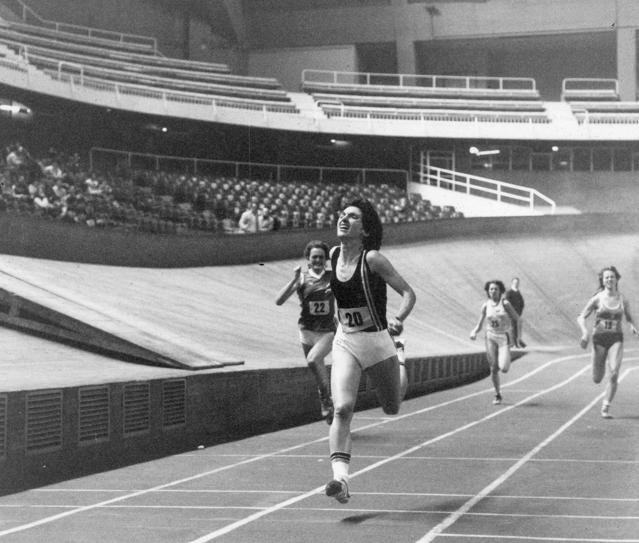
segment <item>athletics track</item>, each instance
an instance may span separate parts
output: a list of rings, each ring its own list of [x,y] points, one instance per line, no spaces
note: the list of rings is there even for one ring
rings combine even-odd
[[[492,388],[488,380],[406,401],[399,416],[385,417],[378,408],[355,414],[351,501],[345,507],[323,496],[322,489],[331,472],[327,460],[327,426],[319,422],[0,497],[0,540],[15,542],[120,542],[124,541],[190,543],[210,541],[239,542],[396,542],[639,542],[639,342],[628,337],[622,378],[610,421],[598,416],[603,387],[591,383],[588,354],[575,347],[579,335],[573,319],[595,287],[595,271],[604,264],[617,264],[623,276],[620,287],[629,300],[636,300],[636,235],[541,239],[523,237],[476,241],[458,241],[389,248],[387,253],[417,290],[419,306],[407,324],[409,355],[427,348],[451,353],[478,347],[465,339],[475,322],[483,294],[480,289],[487,278],[520,275],[527,304],[527,340],[539,349],[519,359],[504,380],[504,405],[492,406]],[[237,285],[261,277],[259,287],[251,292],[252,308],[270,308],[275,287],[285,283],[292,261],[253,267],[178,271],[199,276],[205,286],[224,280],[237,300]],[[294,337],[295,305],[290,303],[274,332],[271,321],[246,324],[262,328],[271,339],[281,340],[290,355],[298,349]],[[21,268],[32,279],[40,273],[63,273],[67,265],[3,257],[3,269]],[[69,268],[80,279],[85,268],[76,264]],[[282,325],[290,316],[293,326]]]

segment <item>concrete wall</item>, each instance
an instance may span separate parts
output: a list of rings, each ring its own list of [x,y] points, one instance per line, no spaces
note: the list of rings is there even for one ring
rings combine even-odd
[[[355,47],[351,45],[343,46],[325,46],[313,48],[306,47],[277,49],[254,50],[249,53],[249,73],[254,76],[269,77],[275,77],[287,90],[296,92],[300,90],[303,69],[310,69],[345,71],[357,71],[357,63]]]
[[[312,238],[320,237],[330,243],[337,242],[333,229],[284,231],[252,235],[193,234],[175,235],[154,234],[120,229],[94,229],[21,215],[0,213],[0,253],[48,259],[109,265],[145,267],[186,267],[243,264],[279,260],[299,257],[299,250]],[[472,237],[503,232],[514,233],[585,231],[613,231],[620,228],[639,229],[639,214],[605,214],[475,218],[438,220],[384,226],[384,245],[402,244],[449,237]]]

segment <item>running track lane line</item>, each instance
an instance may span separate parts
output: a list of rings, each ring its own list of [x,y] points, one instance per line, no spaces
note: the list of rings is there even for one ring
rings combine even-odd
[[[599,538],[573,538],[539,537],[510,536],[490,535],[491,540],[505,539],[510,541],[514,540],[531,541],[558,543],[558,542],[565,543],[639,543],[639,539],[613,539],[607,538],[603,539]],[[468,538],[481,538],[477,536],[465,534],[441,534],[441,537],[458,537],[460,536]]]
[[[527,463],[538,453],[558,437],[598,403],[605,396],[605,391],[596,397],[572,418],[561,426],[556,431],[535,447],[500,476],[465,503],[456,511],[447,517],[415,543],[429,543],[435,540],[438,536],[443,535],[442,532],[453,524],[494,490],[500,486],[516,472]],[[623,373],[619,380],[621,383],[629,373],[638,368],[630,368]],[[553,538],[553,540],[560,541],[566,541],[561,538]],[[484,535],[485,538],[491,539],[493,535]]]
[[[125,500],[211,475],[257,461],[328,440],[328,436],[317,439],[266,454],[261,455],[185,478],[160,485],[126,494],[118,497],[74,509],[35,521],[0,531],[0,537],[23,531],[65,518],[69,516],[88,511]],[[418,415],[484,394],[493,389],[491,388],[457,398],[416,411],[386,419],[363,426],[352,432],[357,432],[389,423],[409,417]],[[591,356],[587,354],[578,354],[553,359],[515,380],[504,385],[504,387],[511,386],[531,377],[549,367],[558,363],[577,358]],[[318,493],[323,490],[323,486],[302,495],[277,505],[263,513],[262,516]],[[495,415],[505,412],[514,406],[495,411]],[[386,462],[382,461],[372,466],[376,467]],[[363,473],[369,470],[365,469],[356,473]],[[445,438],[453,434],[444,434]],[[399,455],[391,459],[399,458]]]
[[[427,446],[456,434],[501,415],[535,398],[563,387],[581,375],[592,366],[589,364],[562,382],[532,395],[517,403],[499,410],[487,416],[464,425],[456,429],[426,441],[420,444],[370,465],[352,474],[350,479],[417,451]],[[246,525],[260,518],[317,494],[321,493],[324,489],[324,484],[310,491],[287,500],[244,518],[194,540],[188,543],[206,543]],[[571,357],[562,357],[556,361],[563,361],[570,358],[577,358],[585,355],[575,355]]]

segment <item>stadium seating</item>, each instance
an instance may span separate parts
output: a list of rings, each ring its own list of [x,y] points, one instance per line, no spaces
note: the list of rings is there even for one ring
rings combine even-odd
[[[98,89],[118,91],[122,93],[153,97],[159,92],[185,93],[184,102],[197,102],[197,95],[223,99],[227,107],[245,107],[249,109],[260,109],[274,105],[272,111],[292,113],[299,112],[275,78],[259,78],[227,74],[229,66],[169,58],[155,55],[124,51],[118,48],[106,47],[102,39],[101,46],[80,44],[75,41],[64,41],[69,33],[60,33],[55,39],[33,35],[10,28],[0,27],[0,43],[18,54],[30,64],[45,73],[54,80],[72,81],[77,85]]]
[[[334,226],[338,211],[354,198],[365,197],[376,205],[383,223],[389,224],[464,217],[451,206],[434,206],[418,194],[407,194],[404,188],[384,183],[378,184],[280,182],[233,177],[195,176],[152,170],[127,170],[90,173],[58,157],[37,161],[38,166],[20,174],[0,171],[4,188],[0,202],[0,209],[9,212],[28,214],[94,227],[124,227],[144,231],[175,234],[188,231],[239,233],[238,220],[251,201],[257,202],[262,213],[266,210],[275,218],[278,229],[322,229]]]
[[[568,103],[574,115],[579,123],[608,124],[634,124],[639,123],[639,102],[633,101],[620,101],[618,89],[618,81],[614,79],[596,79],[590,78],[586,79],[568,78],[562,81],[562,100]]]
[[[471,77],[398,75],[331,72],[316,70],[304,70],[302,88],[312,96],[316,103],[329,118],[338,117],[355,119],[410,120],[431,121],[508,122],[549,123],[549,119],[532,80],[520,78],[487,78]]]
[[[140,43],[136,41],[127,41],[123,39],[111,39],[85,34],[63,31],[51,28],[35,25],[6,21],[3,26],[17,33],[28,36],[40,37],[45,39],[59,41],[66,43],[75,43],[86,46],[102,47],[134,53],[153,55],[157,54],[154,44],[150,40],[145,43]]]

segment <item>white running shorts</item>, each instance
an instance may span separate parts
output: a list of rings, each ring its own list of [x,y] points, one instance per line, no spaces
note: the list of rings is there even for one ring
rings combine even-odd
[[[361,332],[345,333],[339,325],[333,341],[333,349],[332,354],[334,363],[339,360],[342,353],[348,353],[356,359],[362,370],[364,370],[384,360],[397,355],[397,351],[394,342],[392,338],[387,330],[368,332]]]

